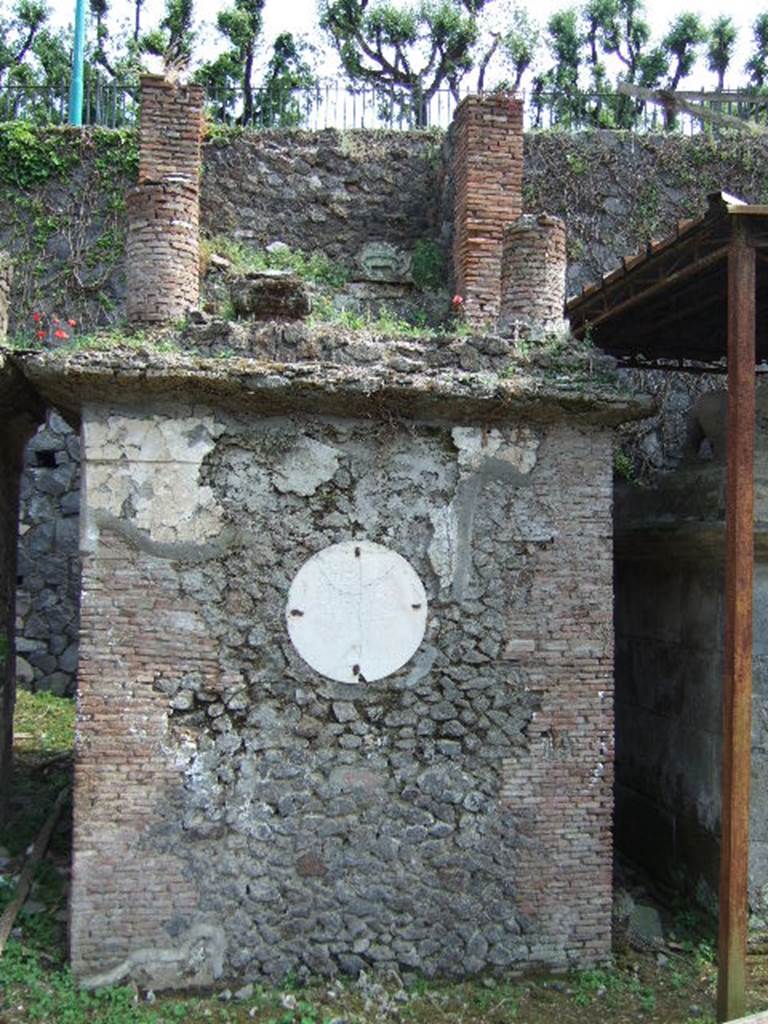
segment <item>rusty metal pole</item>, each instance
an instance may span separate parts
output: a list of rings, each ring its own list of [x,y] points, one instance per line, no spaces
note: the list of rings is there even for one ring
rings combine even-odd
[[[717,1019],[720,1023],[742,1017],[745,1012],[745,965],[746,961],[749,831],[749,794],[751,759],[752,627],[754,492],[755,381],[755,250],[745,241],[740,224],[735,224],[728,257],[728,394],[724,673],[723,710],[722,817],[720,867]]]

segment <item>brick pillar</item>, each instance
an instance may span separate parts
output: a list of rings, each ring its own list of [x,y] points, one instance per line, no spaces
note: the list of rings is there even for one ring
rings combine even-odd
[[[546,214],[521,216],[504,230],[501,272],[501,308],[499,320],[499,328],[505,332],[522,328],[527,333],[539,333],[562,328],[564,321],[566,266],[566,230],[563,220]]]
[[[10,303],[10,293],[13,275],[13,265],[10,256],[6,253],[0,251],[0,341],[4,341],[7,335]]]
[[[453,262],[456,292],[463,297],[465,315],[471,324],[495,323],[499,313],[501,278],[502,237],[505,226],[519,217],[522,211],[523,137],[523,101],[503,95],[466,97],[458,106],[454,119],[455,141],[453,160],[453,172],[455,193]]]
[[[199,303],[199,183],[201,159],[203,92],[202,87],[170,83],[160,76],[143,76],[141,80],[141,109],[139,183],[127,195],[128,227],[126,246],[127,309],[129,320],[136,323],[160,323],[178,319]]]

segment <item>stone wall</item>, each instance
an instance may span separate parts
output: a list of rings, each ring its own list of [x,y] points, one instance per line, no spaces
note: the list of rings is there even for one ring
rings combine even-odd
[[[18,682],[29,688],[47,690],[60,694],[75,694],[79,620],[80,561],[79,550],[80,456],[79,437],[59,415],[50,410],[45,421],[25,447],[20,505],[16,608]]]
[[[201,218],[206,232],[228,234],[259,246],[279,238],[295,248],[318,249],[343,262],[350,262],[371,237],[411,252],[419,240],[433,238],[445,253],[450,251],[453,226],[453,196],[448,179],[444,196],[438,188],[441,136],[428,133],[373,132],[250,132],[234,138],[212,138],[205,144]],[[568,225],[569,285],[571,289],[612,266],[643,237],[670,229],[677,214],[702,210],[706,191],[722,185],[750,200],[764,199],[760,144],[747,138],[718,142],[705,138],[639,138],[621,133],[599,132],[579,135],[541,133],[526,138],[523,197],[528,209],[546,210],[564,217]],[[19,328],[19,316],[31,307],[46,310],[56,281],[79,279],[86,290],[69,290],[68,311],[85,314],[84,331],[99,317],[122,316],[126,310],[123,265],[104,283],[96,266],[87,269],[84,249],[76,259],[73,245],[98,236],[95,225],[107,216],[98,207],[81,221],[76,218],[94,202],[93,185],[104,157],[95,146],[83,146],[83,161],[66,187],[54,180],[39,191],[42,208],[60,211],[70,189],[88,200],[67,205],[67,227],[51,235],[38,297],[25,271],[17,272],[11,303],[11,327]],[[630,386],[659,393],[665,415],[627,431],[634,474],[648,480],[660,469],[677,461],[692,393],[711,385],[711,378],[644,372],[629,377]],[[9,228],[21,214],[11,209],[0,233],[12,250],[20,236]],[[65,437],[54,459],[70,458]],[[103,297],[101,313],[95,314],[94,295]],[[72,508],[78,500],[75,493],[65,500]],[[44,678],[35,668],[35,686]],[[51,599],[58,605],[60,587]],[[60,644],[58,628],[51,641]],[[444,160],[450,165],[450,146]]]
[[[43,405],[4,356],[0,353],[0,822],[4,822],[8,810],[13,762],[13,719],[16,689],[16,648],[15,625],[19,488],[24,445],[42,415]]]
[[[453,242],[453,190],[450,176],[440,172],[444,163],[450,166],[452,141],[437,132],[273,131],[212,136],[204,145],[200,219],[205,234],[231,236],[261,247],[280,239],[295,249],[317,250],[349,266],[368,240],[386,241],[411,253],[418,241],[433,240],[446,260],[446,279]],[[751,202],[765,202],[764,141],[747,135],[724,138],[638,135],[605,131],[571,134],[559,131],[528,134],[525,139],[523,210],[535,214],[544,210],[565,220],[568,234],[569,293],[608,271],[649,237],[659,237],[673,229],[677,218],[703,212],[708,192],[723,188]],[[13,181],[0,196],[0,245],[19,257],[11,304],[11,329],[16,331],[34,309],[77,318],[85,327],[125,316],[126,295],[124,263],[121,254],[127,220],[104,183],[107,176],[112,187],[123,172],[114,170],[106,133],[81,132],[78,161],[70,168],[71,154],[78,151],[69,129],[57,133],[66,175],[51,174],[34,192],[33,208],[12,201]],[[37,250],[30,249],[39,234],[34,218],[46,220],[45,243]],[[136,182],[122,176],[125,191]]]
[[[725,423],[726,393],[719,391],[699,397],[689,427],[689,439],[678,469],[659,478],[656,488],[622,486],[617,490],[616,583],[616,741],[617,747],[616,844],[662,881],[666,881],[712,911],[716,910],[719,862],[724,610]],[[758,389],[756,465],[752,786],[749,885],[751,928],[768,930],[768,741],[768,631],[763,627],[768,615],[768,477],[765,469],[768,456],[768,390]]]
[[[454,117],[451,162],[454,225],[453,244],[453,275],[456,291],[464,300],[464,313],[469,321],[476,324],[495,323],[499,312],[501,281],[502,239],[505,228],[519,217],[522,211],[523,156],[522,101],[502,94],[480,97],[467,97],[459,104]]]
[[[230,236],[260,248],[277,240],[302,251],[322,251],[332,260],[351,266],[366,243],[382,240],[410,253],[419,241],[434,239],[438,205],[435,183],[440,160],[440,135],[429,132],[346,132],[327,130],[318,132],[278,131],[247,133],[236,139],[212,138],[204,146],[204,171],[202,183],[202,227],[205,234]]]
[[[85,408],[85,540],[71,939],[74,970],[91,985],[130,976],[151,986],[209,984],[215,977],[251,979],[389,967],[441,975],[592,964],[610,953],[612,756],[612,674],[611,433],[596,425],[570,423],[553,408],[548,423],[512,421],[495,426],[286,414],[261,416],[156,400],[152,407],[95,403]],[[349,538],[374,540],[408,558],[426,587],[429,610],[425,640],[406,666],[376,683],[338,684],[315,673],[295,651],[284,628],[288,585],[304,561],[326,546]]]

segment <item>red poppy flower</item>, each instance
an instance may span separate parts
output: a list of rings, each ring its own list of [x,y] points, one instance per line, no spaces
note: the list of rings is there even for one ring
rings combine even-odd
[[[54,337],[58,339],[69,339],[69,334],[63,330],[59,328],[54,333]]]
[[[37,338],[41,340],[45,338],[47,333],[43,330],[38,330],[37,333]]]
[[[33,321],[37,324],[40,320],[41,318],[39,312],[33,312],[32,317]]]
[[[74,319],[68,319],[68,324],[73,327],[77,326],[77,321]]]
[[[463,305],[463,300],[464,302],[462,295],[456,294],[452,299],[451,303],[454,308],[458,308]]]

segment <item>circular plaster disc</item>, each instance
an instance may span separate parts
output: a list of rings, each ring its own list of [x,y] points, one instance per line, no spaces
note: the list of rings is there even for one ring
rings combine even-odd
[[[288,633],[302,659],[323,676],[343,683],[361,683],[381,679],[402,667],[415,653],[423,638],[426,625],[427,603],[424,587],[415,570],[402,556],[384,546],[368,541],[350,541],[333,545],[318,552],[301,567],[290,586],[286,614]]]

